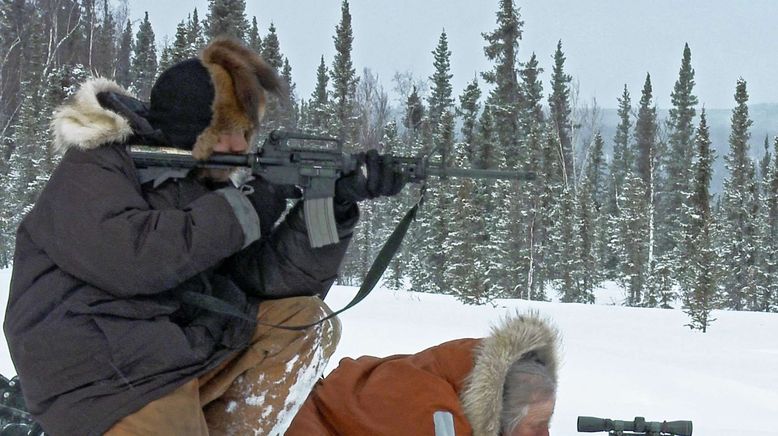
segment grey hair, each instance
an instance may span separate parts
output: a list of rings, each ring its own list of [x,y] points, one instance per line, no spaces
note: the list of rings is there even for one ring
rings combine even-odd
[[[504,383],[502,411],[500,419],[500,428],[503,435],[511,434],[526,416],[530,406],[534,403],[549,400],[555,398],[557,385],[546,366],[533,359],[524,358],[514,362],[509,369]]]

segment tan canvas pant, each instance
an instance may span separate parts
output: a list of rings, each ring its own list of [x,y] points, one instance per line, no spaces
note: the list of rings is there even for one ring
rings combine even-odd
[[[340,337],[340,321],[333,319],[302,331],[293,331],[258,325],[250,346],[245,350],[237,353],[215,369],[197,379],[193,379],[168,395],[151,402],[141,409],[117,422],[105,435],[111,436],[148,435],[183,436],[232,435],[282,435],[315,383],[322,374],[329,358],[334,352]],[[320,319],[332,311],[317,297],[296,297],[262,302],[259,307],[258,320],[266,324],[287,325],[307,324]]]

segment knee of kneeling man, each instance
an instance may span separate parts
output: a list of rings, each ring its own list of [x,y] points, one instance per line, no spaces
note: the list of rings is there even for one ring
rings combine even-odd
[[[331,346],[333,352],[341,337],[341,332],[342,328],[340,320],[336,315],[323,321],[318,325],[311,328],[320,329],[322,340],[322,346],[326,348]],[[318,297],[308,297],[307,303],[309,308],[309,312],[312,316],[311,322],[316,322],[323,319],[332,314],[332,311],[327,304]]]
[[[334,348],[340,340],[341,334],[341,323],[337,316],[321,321],[325,318],[333,313],[333,312],[323,300],[317,296],[306,296],[302,297],[295,297],[263,302],[260,306],[260,310],[275,311],[284,312],[289,314],[289,316],[284,324],[293,325],[306,325],[318,323],[304,330],[309,335],[314,334],[320,337],[322,342],[322,346]]]

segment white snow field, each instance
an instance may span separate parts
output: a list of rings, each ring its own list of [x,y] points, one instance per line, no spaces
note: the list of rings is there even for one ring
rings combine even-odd
[[[398,353],[412,353],[450,339],[488,335],[491,324],[506,314],[534,309],[554,322],[563,338],[559,393],[551,433],[559,436],[576,434],[576,417],[582,415],[628,420],[640,415],[651,421],[692,419],[696,436],[778,436],[778,314],[714,311],[716,320],[705,334],[684,326],[689,320],[681,310],[640,309],[612,305],[623,298],[620,289],[612,284],[597,292],[597,305],[528,302],[520,300],[498,300],[493,305],[467,306],[448,296],[376,289],[367,299],[342,315],[343,334],[339,348],[328,367],[328,373],[341,358],[365,355],[385,356]],[[344,306],[356,292],[356,288],[335,286],[326,300],[334,310]],[[0,338],[0,372],[8,377],[14,373],[4,337]],[[1,320],[4,314],[11,270],[0,270]]]

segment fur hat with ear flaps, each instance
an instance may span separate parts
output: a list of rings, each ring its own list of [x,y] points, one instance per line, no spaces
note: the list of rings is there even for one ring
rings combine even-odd
[[[191,149],[195,159],[208,159],[221,133],[244,134],[248,142],[256,134],[266,106],[267,92],[282,95],[284,87],[275,70],[266,63],[259,55],[232,38],[218,38],[204,48],[199,59],[190,59],[174,65],[163,72],[152,87],[148,119],[153,127],[162,131],[170,144],[178,148]]]

